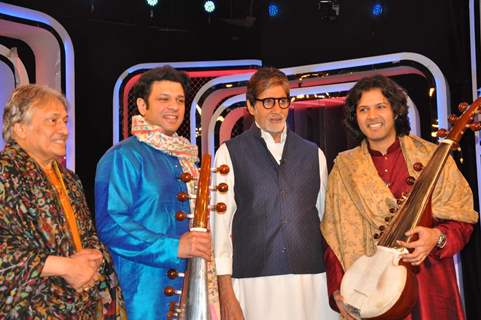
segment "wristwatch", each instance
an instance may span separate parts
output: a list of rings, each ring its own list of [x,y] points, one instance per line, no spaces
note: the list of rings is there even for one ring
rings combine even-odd
[[[444,248],[447,242],[447,238],[445,234],[442,232],[441,232],[438,239],[436,243],[436,247],[438,247],[440,249]]]

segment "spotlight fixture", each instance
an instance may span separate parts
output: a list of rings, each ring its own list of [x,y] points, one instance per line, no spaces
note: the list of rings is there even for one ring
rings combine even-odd
[[[372,7],[371,13],[373,14],[371,15],[378,17],[382,15],[383,13],[383,5],[380,3],[375,3]]]
[[[158,0],[146,0],[146,1],[150,8],[150,18],[152,19],[154,17],[154,13],[153,8],[158,4]]]
[[[321,20],[331,21],[335,20],[339,16],[340,6],[339,1],[337,0],[318,0],[317,5],[317,10],[319,11]]]
[[[158,0],[146,0],[148,5],[152,7],[156,6],[158,4]]]
[[[215,2],[210,0],[204,2],[204,10],[209,14],[214,12],[216,8]]]
[[[279,16],[280,12],[280,8],[278,4],[274,2],[270,2],[268,6],[268,13],[269,17],[275,17]]]

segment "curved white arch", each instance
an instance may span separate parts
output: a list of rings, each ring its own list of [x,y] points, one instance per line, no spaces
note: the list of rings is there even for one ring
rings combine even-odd
[[[233,82],[237,82],[246,81],[251,77],[253,73],[244,73],[246,74],[233,75],[216,78],[209,81],[201,87],[194,97],[190,110],[190,137],[191,143],[196,144],[196,134],[195,136],[196,128],[196,112],[200,98],[210,89],[215,86],[221,84],[228,84]]]
[[[412,61],[420,64],[430,71],[434,79],[435,83],[437,104],[438,122],[441,127],[447,127],[447,119],[450,111],[449,100],[449,93],[446,79],[438,66],[430,59],[425,56],[416,53],[408,52],[399,53],[339,61],[286,68],[280,69],[287,75],[318,72],[341,69],[377,65],[375,64],[395,63],[401,61]],[[235,75],[216,78],[206,83],[198,92],[194,98],[190,109],[191,123],[191,142],[195,143],[195,114],[197,105],[203,94],[213,87],[219,85],[248,80],[251,74],[243,74],[241,75]]]
[[[167,65],[169,65],[175,68],[184,69],[229,67],[260,66],[262,62],[259,60],[215,60],[211,61],[201,61],[179,62],[169,62],[147,63],[137,64],[128,68],[117,78],[114,88],[113,97],[113,144],[119,143],[119,117],[118,108],[120,105],[120,89],[125,80],[129,75],[138,71],[139,70],[150,69]],[[195,112],[194,114],[194,124],[195,122]],[[195,136],[195,130],[194,132],[194,138]]]
[[[12,17],[12,21],[0,16],[0,34],[8,37],[22,40],[31,48],[34,53],[36,62],[36,82],[56,89],[62,92],[61,65],[61,49],[65,54],[65,95],[70,107],[69,130],[69,136],[67,142],[67,152],[66,161],[67,167],[73,170],[75,169],[75,108],[74,65],[74,52],[72,42],[69,35],[60,23],[48,15],[41,12],[21,7],[0,2],[0,13],[5,16]],[[48,26],[55,31],[56,35],[38,25],[40,23]],[[18,22],[19,19],[32,23],[29,24]],[[59,37],[63,48],[60,48]]]
[[[211,154],[215,154],[215,139],[214,141],[215,125],[217,120],[221,115],[223,111],[229,108],[233,105],[240,102],[246,101],[246,94],[241,94],[229,98],[222,103],[215,111],[211,118],[207,129],[208,133],[208,152]],[[291,96],[306,95],[311,95],[324,93],[341,92],[348,92],[356,82],[347,82],[338,84],[317,86],[301,88],[294,88],[290,90]],[[420,131],[420,126],[419,113],[416,106],[408,96],[409,117],[410,123],[413,133],[419,135]]]
[[[23,62],[18,56],[16,50],[13,50],[6,47],[0,44],[0,55],[1,55],[8,59],[13,65],[15,69],[15,71],[14,69],[17,85],[22,85],[29,84],[30,82],[25,66]]]
[[[5,105],[11,93],[15,88],[15,76],[11,66],[4,60],[0,60],[0,82],[2,85],[0,92],[0,114],[3,115]],[[4,144],[3,137],[1,133],[2,124],[0,122],[0,148],[3,149]]]
[[[16,50],[12,50],[0,44],[0,55],[4,57],[12,64],[14,71],[2,61],[0,61],[0,82],[2,86],[0,93],[0,115],[4,115],[3,114],[4,107],[9,97],[16,86],[21,85],[28,84],[29,82],[28,74],[24,65],[20,58],[18,56]],[[3,148],[4,144],[3,138],[0,133],[0,148]],[[0,128],[3,126],[0,122]]]

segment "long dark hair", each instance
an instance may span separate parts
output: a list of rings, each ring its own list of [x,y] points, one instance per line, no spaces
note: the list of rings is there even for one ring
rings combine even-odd
[[[407,100],[405,91],[395,82],[389,78],[382,75],[375,75],[360,79],[349,92],[345,102],[345,123],[347,127],[359,141],[365,138],[365,137],[358,125],[356,117],[356,108],[364,92],[374,89],[380,89],[383,95],[387,98],[391,105],[393,110],[396,134],[398,136],[408,135],[411,129],[409,124]]]

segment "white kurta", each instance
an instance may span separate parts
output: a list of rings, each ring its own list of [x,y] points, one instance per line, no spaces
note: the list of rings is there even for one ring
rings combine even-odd
[[[330,309],[327,294],[326,273],[318,274],[304,274],[300,275],[294,274],[250,278],[232,279],[234,291],[243,311],[246,320],[291,320],[295,319],[304,320],[321,320],[338,319],[339,315]],[[212,215],[213,221],[213,229],[214,251],[218,275],[231,275],[233,250],[231,238],[231,231],[236,205],[234,194],[235,175],[227,146],[223,143],[216,153],[215,161],[216,165],[227,164],[231,170],[228,175],[216,175],[216,183],[225,182],[229,185],[229,191],[225,193],[216,192],[216,202],[225,202],[228,210],[223,214]],[[327,179],[326,159],[323,153],[319,148],[320,190],[316,204],[321,220],[324,209],[324,201]],[[268,149],[279,164],[280,162],[286,138],[286,130],[283,132],[280,143],[275,143],[271,135],[261,129],[261,136],[265,141]]]

